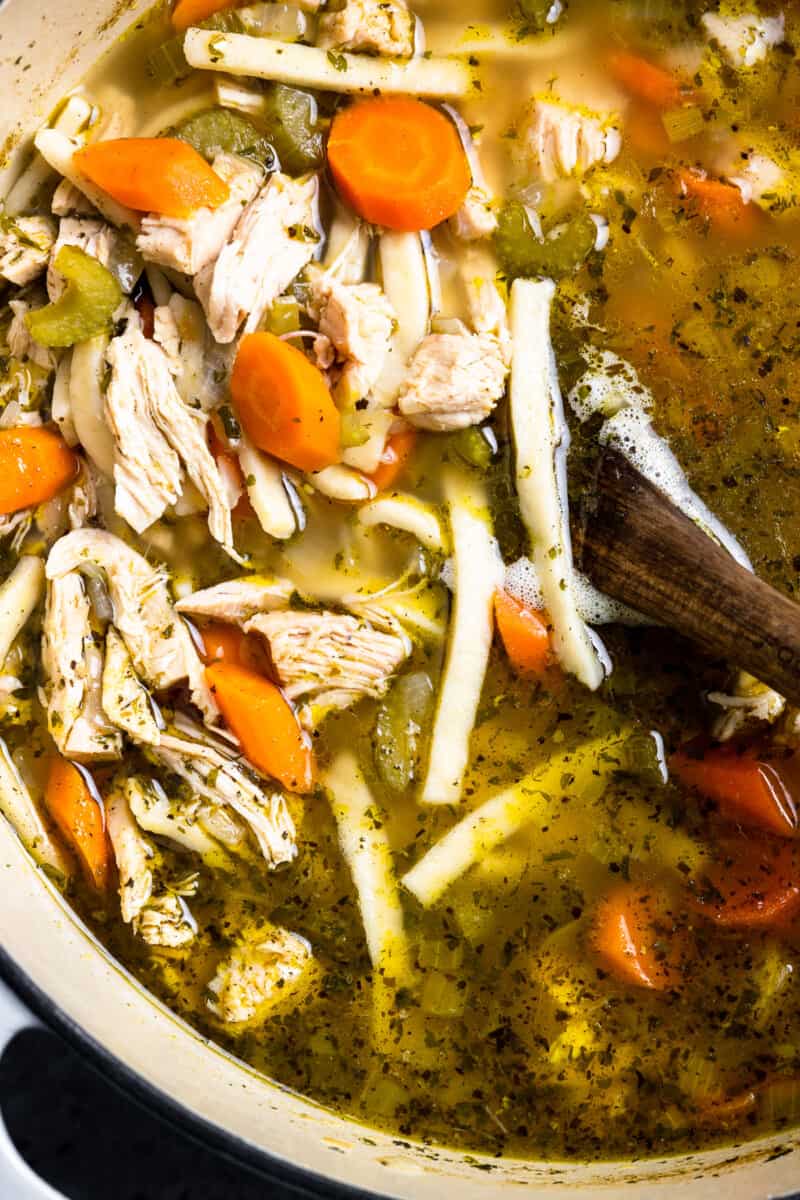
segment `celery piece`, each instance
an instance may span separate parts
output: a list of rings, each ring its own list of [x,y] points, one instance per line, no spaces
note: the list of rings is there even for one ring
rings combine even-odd
[[[497,443],[492,430],[474,426],[457,431],[448,436],[448,447],[468,466],[485,471],[489,468],[497,448]]]
[[[425,672],[416,672],[399,677],[378,711],[374,739],[374,755],[377,772],[383,783],[394,791],[404,791],[415,780],[425,733],[432,715],[434,691],[430,678]]]
[[[521,32],[525,34],[541,32],[545,29],[548,23],[548,16],[553,6],[553,0],[520,0],[518,5],[523,24]]]
[[[598,230],[587,212],[579,212],[541,239],[537,237],[524,206],[513,200],[500,211],[495,239],[495,246],[502,270],[511,278],[544,276],[557,278],[570,274],[580,267],[594,248]]]
[[[181,122],[170,131],[172,135],[189,144],[211,163],[221,153],[232,154],[255,160],[268,172],[275,170],[277,163],[276,153],[267,138],[245,117],[234,111],[220,107],[213,107],[197,113]]]
[[[423,941],[418,948],[417,959],[419,966],[445,972],[457,971],[463,964],[464,949],[462,943],[452,937]]]
[[[87,340],[109,329],[115,312],[123,299],[122,289],[112,273],[95,259],[73,245],[64,245],[55,259],[55,268],[67,282],[67,289],[59,300],[26,315],[25,320],[32,337],[41,345],[57,348],[68,347]]]
[[[170,86],[186,79],[193,73],[193,69],[189,64],[184,53],[185,34],[181,33],[164,42],[148,55],[145,65],[147,74],[162,86]],[[199,23],[197,27],[207,30],[222,32],[242,32],[243,26],[236,12],[230,11],[216,14]]]
[[[424,1012],[432,1016],[447,1019],[456,1018],[462,1014],[466,1006],[467,994],[465,986],[447,975],[437,972],[431,972],[426,977],[421,994],[421,1005]]]
[[[280,160],[282,170],[292,175],[300,175],[319,168],[322,164],[324,156],[324,137],[318,126],[316,101],[310,93],[276,82],[265,91],[264,123]]]
[[[662,123],[670,142],[674,144],[685,141],[699,134],[703,130],[704,122],[702,110],[695,106],[684,106],[662,113]]]
[[[265,329],[274,335],[279,337],[289,333],[298,332],[301,328],[300,306],[296,297],[289,295],[278,297],[268,314],[265,324]]]

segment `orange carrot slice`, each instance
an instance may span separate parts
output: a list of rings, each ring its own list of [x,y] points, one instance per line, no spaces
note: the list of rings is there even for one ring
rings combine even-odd
[[[219,661],[206,667],[206,677],[228,725],[239,741],[245,756],[258,770],[276,779],[292,792],[308,792],[313,785],[314,772],[313,755],[310,740],[299,724],[293,710],[277,686],[259,674],[233,662]]]
[[[245,336],[240,343],[231,379],[231,394],[241,422],[251,441],[259,448],[304,471],[318,471],[339,461],[341,420],[323,375],[300,350],[270,333],[262,332]]]
[[[79,466],[79,460],[58,433],[44,427],[25,427],[0,430],[0,515],[10,514],[49,500],[75,479]]]
[[[652,990],[666,990],[675,986],[680,980],[680,962],[683,956],[682,937],[675,929],[672,920],[661,912],[664,903],[645,888],[626,883],[614,889],[599,905],[590,937],[591,947],[603,966],[622,982]]]
[[[766,217],[755,204],[745,202],[740,191],[736,186],[718,180],[706,178],[692,171],[680,171],[677,176],[680,195],[687,199],[689,206],[710,222],[712,226],[725,236],[742,239],[749,239],[757,233],[764,223]]]
[[[629,52],[619,52],[612,55],[608,61],[610,71],[613,76],[629,94],[660,109],[667,110],[678,107],[694,94],[682,85],[680,79],[671,72],[650,62],[646,59]]]
[[[197,25],[217,13],[233,6],[230,0],[178,0],[172,15],[172,25],[178,32],[182,32],[191,27]]]
[[[529,607],[504,590],[499,589],[495,592],[494,607],[497,626],[508,657],[515,671],[540,675],[548,668],[550,657],[550,643],[548,623],[546,615]]]
[[[401,474],[412,454],[417,440],[417,432],[413,428],[392,434],[388,440],[378,468],[369,477],[380,492],[384,491],[391,487],[397,478]]]
[[[707,887],[691,899],[692,906],[708,920],[721,927],[733,929],[779,929],[790,926],[800,914],[800,875],[795,847],[784,841],[777,842],[763,837],[729,837],[720,843],[725,858],[707,871]]]
[[[187,218],[200,208],[217,208],[230,198],[230,188],[212,169],[202,156],[189,144],[177,138],[147,138],[113,139],[90,144],[75,154],[76,165],[82,174],[119,203],[137,211],[152,212],[175,218]]]
[[[269,662],[261,639],[254,635],[245,633],[236,626],[217,622],[210,622],[201,628],[200,633],[204,649],[203,658],[207,664],[221,661],[240,665],[262,674],[266,673],[269,667]]]
[[[406,97],[381,97],[358,102],[340,112],[333,121],[328,144],[328,160],[336,187],[347,203],[368,222],[400,231],[427,230],[452,216],[462,203],[471,184],[470,167],[454,124],[441,112],[420,100]]]
[[[98,795],[94,794],[82,771],[65,758],[58,756],[52,760],[45,791],[45,804],[62,835],[76,854],[87,877],[94,887],[101,892],[107,891],[112,880],[114,865],[113,851],[106,830],[105,815]]]
[[[702,742],[696,741],[688,744],[671,756],[669,766],[683,784],[714,802],[724,819],[785,837],[794,837],[798,834],[799,817],[795,798],[800,780],[800,765],[793,756],[782,758],[759,757],[754,750],[745,751],[733,744],[709,747]]]

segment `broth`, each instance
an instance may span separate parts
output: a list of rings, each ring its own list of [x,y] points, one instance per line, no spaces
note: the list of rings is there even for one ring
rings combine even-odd
[[[97,515],[91,518],[162,567],[176,600],[245,574],[290,580],[289,613],[363,612],[356,602],[390,589],[389,629],[411,639],[388,692],[311,719],[316,786],[285,799],[297,832],[297,858],[270,871],[252,841],[230,853],[197,854],[164,832],[147,831],[150,873],[162,880],[190,937],[183,945],[148,944],[136,919],[123,922],[115,885],[98,892],[74,864],[66,888],[78,911],[114,955],[182,1017],[264,1074],[347,1115],[423,1141],[531,1158],[631,1158],[680,1151],[797,1123],[800,1070],[796,843],[736,811],[662,755],[710,733],[717,710],[708,695],[733,688],[731,664],[709,661],[667,630],[615,623],[601,629],[614,670],[592,691],[555,661],[552,613],[550,662],[536,674],[515,671],[498,634],[492,644],[469,745],[469,759],[455,804],[422,802],[436,701],[446,675],[460,569],[449,560],[454,481],[488,495],[491,521],[506,566],[533,553],[514,484],[514,428],[507,397],[463,431],[419,431],[412,454],[389,487],[417,499],[446,535],[427,547],[406,530],[360,521],[356,506],[324,496],[309,472],[289,471],[292,503],[302,526],[286,541],[266,535],[251,504],[233,511],[238,566],[209,533],[203,503],[185,516],[172,506],[137,536],[114,508],[113,484],[97,476]],[[793,596],[800,562],[800,412],[797,399],[800,225],[797,204],[800,15],[791,11],[757,63],[745,67],[702,22],[704,12],[735,21],[744,5],[574,0],[542,31],[524,32],[521,13],[500,0],[419,0],[428,63],[459,53],[472,79],[467,98],[454,104],[475,145],[501,225],[513,204],[529,225],[511,244],[511,258],[528,236],[548,263],[563,238],[550,326],[572,437],[568,484],[574,515],[589,486],[605,412],[576,415],[591,387],[626,396],[661,446],[671,447],[691,487],[746,550],[758,575]],[[401,880],[463,817],[551,764],[557,775],[532,786],[531,815],[476,854],[431,904],[396,883],[406,975],[391,944],[377,963],[370,940],[369,885],[351,871],[334,782],[350,769],[347,797],[370,791],[357,842],[381,841],[369,868]],[[213,69],[164,86],[152,77],[151,56],[175,31],[160,9],[98,63],[81,90],[102,115],[101,138],[156,136],[217,103]],[[9,652],[3,672],[19,681],[0,708],[2,734],[39,812],[58,731],[47,720],[40,603]],[[526,159],[523,113],[533,98],[620,132],[619,152],[582,173],[557,170],[546,180]],[[224,1020],[210,983],[237,952],[269,970],[276,928],[298,936],[313,956],[298,982],[293,967],[243,1020]],[[432,328],[445,336],[471,322],[463,272],[496,268],[504,300],[516,271],[484,241],[465,242],[443,223],[431,233],[442,295]],[[175,818],[201,794],[140,739],[126,737],[122,761],[85,763],[105,799],[124,778],[157,779]],[[3,425],[25,424],[25,408],[56,414],[49,366],[15,367],[9,346]],[[741,727],[735,744],[773,764],[791,792],[796,715],[788,710],[771,722]],[[46,556],[69,527],[64,493],[40,507],[3,556],[7,574],[23,552]],[[98,646],[118,616],[101,586],[89,585],[92,637]],[[171,726],[176,712],[198,714],[185,689],[152,687]],[[342,212],[326,173],[321,201],[323,239]],[[232,428],[226,361],[211,411],[226,410],[218,444]],[[317,97],[323,133],[346,100],[324,91]],[[609,238],[576,251],[589,212]],[[20,369],[27,371],[30,401],[8,420]],[[302,276],[294,290],[303,329],[315,331]],[[384,282],[378,237],[369,252],[368,278]],[[671,106],[651,100],[665,79],[681,89]],[[752,19],[776,25],[779,6],[765,2]],[[166,287],[192,296],[191,281],[165,273]],[[392,914],[372,894],[382,938]],[[692,188],[707,178],[746,183],[721,182],[718,194]],[[754,196],[768,159],[778,174]],[[49,212],[51,183],[31,210]],[[587,775],[586,746],[602,748]],[[283,684],[274,643],[269,671]],[[765,912],[779,887],[781,913]],[[247,117],[259,124],[257,92]]]

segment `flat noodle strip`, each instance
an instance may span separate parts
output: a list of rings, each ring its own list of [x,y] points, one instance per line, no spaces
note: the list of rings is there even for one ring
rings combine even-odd
[[[541,586],[545,607],[553,624],[552,645],[563,667],[593,691],[602,683],[606,672],[595,642],[579,614],[575,594],[566,484],[566,457],[569,439],[550,336],[550,311],[556,285],[550,280],[535,281],[517,278],[512,287],[510,313],[513,348],[510,396],[511,419],[516,452],[516,483],[521,513],[532,543],[532,554]]]
[[[321,48],[281,42],[239,34],[227,34],[193,28],[187,31],[184,46],[186,59],[191,67],[282,82],[291,85],[341,93],[368,94],[407,94],[442,99],[463,97],[472,89],[472,75],[466,64],[453,58],[418,58],[402,61],[349,53],[332,54]]]
[[[503,566],[493,534],[485,487],[465,473],[448,467],[443,473],[443,485],[448,506],[454,552],[456,581],[446,660],[434,726],[429,764],[421,799],[425,804],[446,804],[460,802],[464,772],[468,763],[470,737],[474,726],[490,652],[493,634],[493,603],[495,590],[503,584]]]
[[[379,810],[353,755],[345,750],[339,754],[322,778],[337,825],[341,850],[350,870],[358,895],[370,959],[376,971],[400,985],[412,978],[411,954],[404,926],[402,906],[387,833],[379,818]]]

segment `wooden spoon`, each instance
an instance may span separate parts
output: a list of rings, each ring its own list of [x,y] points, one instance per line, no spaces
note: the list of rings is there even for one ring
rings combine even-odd
[[[756,677],[794,703],[800,705],[800,606],[743,568],[617,451],[604,450],[599,463],[596,494],[586,506],[580,553],[581,567],[599,589],[646,615],[682,633],[712,655],[722,657]]]

